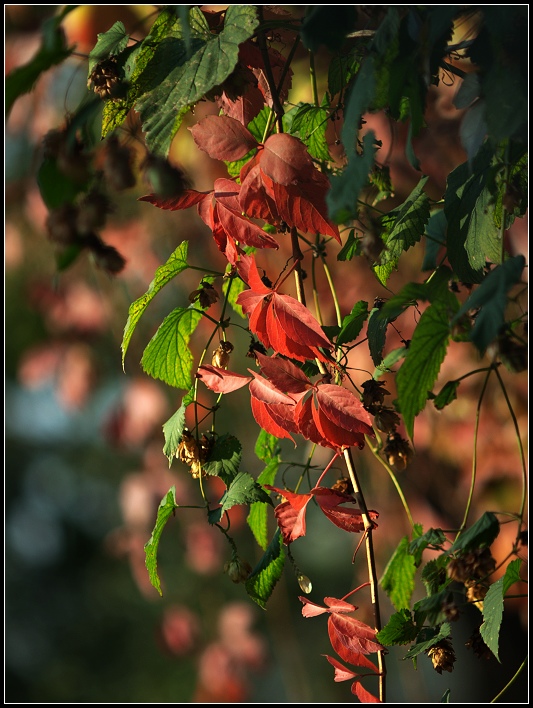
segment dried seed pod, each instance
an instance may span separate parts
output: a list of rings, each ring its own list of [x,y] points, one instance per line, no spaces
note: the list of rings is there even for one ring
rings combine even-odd
[[[488,591],[487,587],[481,584],[470,581],[466,584],[467,588],[466,598],[468,602],[474,604],[482,613],[484,606],[483,601]]]
[[[212,365],[222,369],[226,369],[229,363],[230,352],[231,353],[235,347],[228,341],[221,341],[217,349],[213,351],[212,356]]]
[[[332,485],[331,489],[342,493],[349,494],[353,494],[353,486],[351,480],[347,477],[341,477],[336,480],[336,482]]]
[[[96,65],[89,76],[87,83],[87,87],[95,92],[102,99],[112,98],[116,95],[120,82],[120,71],[116,57],[112,56],[104,60]]]
[[[456,661],[456,657],[451,643],[448,639],[443,639],[426,651],[431,659],[435,670],[441,675],[443,671],[452,672],[453,670],[453,665]]]
[[[227,573],[231,581],[235,583],[241,583],[246,581],[252,571],[251,565],[247,562],[238,557],[234,552],[231,559],[224,564],[224,572]]]
[[[363,405],[367,410],[376,405],[383,405],[385,395],[390,395],[390,392],[384,388],[386,382],[370,379],[362,383],[363,392],[361,399]]]
[[[93,190],[86,195],[79,203],[76,224],[78,231],[82,234],[89,234],[102,228],[105,224],[107,216],[113,210],[109,200],[103,193]]]
[[[478,628],[478,629],[474,630],[472,634],[468,640],[465,644],[465,646],[473,651],[478,657],[486,660],[490,659],[493,655],[491,651],[483,639]]]
[[[97,266],[111,275],[116,275],[124,269],[126,261],[116,248],[104,243],[96,234],[92,233],[85,236],[85,245],[91,252]]]
[[[398,425],[400,424],[400,419],[397,413],[392,409],[381,407],[375,414],[374,419],[374,423],[378,430],[388,433],[393,433]]]
[[[256,359],[256,352],[258,352],[266,355],[266,349],[263,344],[258,341],[252,339],[250,345],[246,354],[246,357]]]
[[[384,451],[389,464],[399,471],[404,471],[412,458],[413,452],[409,445],[408,441],[401,437],[399,433],[394,432],[388,435],[387,442]]]
[[[219,295],[211,283],[206,282],[202,282],[199,288],[190,293],[189,300],[192,304],[197,300],[202,308],[206,309],[218,300]]]
[[[489,548],[485,547],[468,551],[454,556],[450,561],[447,568],[448,575],[451,579],[464,584],[486,578],[494,572],[496,566],[496,562],[491,553]]]

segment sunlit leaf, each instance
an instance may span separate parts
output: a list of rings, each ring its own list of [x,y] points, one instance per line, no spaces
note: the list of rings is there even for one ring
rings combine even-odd
[[[293,133],[299,136],[306,146],[310,155],[318,160],[330,161],[331,157],[326,136],[326,130],[328,126],[328,110],[324,107],[320,107],[309,104],[300,104],[293,118],[291,129]]]
[[[419,630],[413,621],[411,612],[406,607],[392,615],[383,629],[377,633],[376,637],[381,644],[388,645],[400,645],[410,643],[416,639]]]
[[[90,75],[96,65],[109,57],[120,53],[127,47],[129,40],[129,36],[126,32],[124,25],[121,21],[117,21],[107,32],[97,34],[97,42],[89,54],[88,63],[88,75]]]
[[[163,452],[169,461],[169,467],[170,467],[178,449],[182,436],[185,425],[185,415],[186,407],[183,403],[180,407],[163,426],[163,430],[165,441]]]
[[[167,522],[170,517],[179,506],[176,500],[176,491],[174,485],[167,493],[160,503],[157,513],[156,523],[149,540],[144,546],[146,567],[149,574],[150,581],[156,590],[162,595],[161,585],[157,567],[157,555],[160,539]]]
[[[480,634],[487,646],[499,662],[499,637],[501,625],[503,617],[504,601],[504,591],[503,589],[504,579],[502,576],[490,586],[483,601],[483,622],[480,628]]]
[[[415,560],[409,550],[409,540],[406,535],[401,540],[390,559],[380,580],[380,585],[387,594],[395,609],[399,611],[410,606],[410,602],[414,589],[414,581],[416,570]]]
[[[246,590],[251,599],[264,609],[266,609],[266,604],[282,574],[285,561],[285,553],[280,532],[277,529],[273,538],[261,560],[252,572],[245,584]]]

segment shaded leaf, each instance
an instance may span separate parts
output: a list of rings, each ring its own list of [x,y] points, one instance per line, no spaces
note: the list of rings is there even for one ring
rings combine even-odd
[[[90,76],[95,66],[111,56],[119,54],[127,47],[129,40],[129,36],[126,32],[124,25],[121,21],[117,21],[113,25],[107,32],[97,34],[97,42],[89,54],[88,63],[88,75]]]
[[[273,538],[261,560],[251,573],[245,584],[246,590],[251,599],[264,609],[266,609],[266,604],[271,595],[276,584],[282,575],[285,559],[285,552],[283,548],[282,539],[279,530],[276,530]]]
[[[216,511],[220,514],[218,521],[226,511],[236,505],[250,504],[254,502],[260,502],[272,504],[270,497],[257,482],[253,479],[251,475],[245,472],[238,472],[231,481],[226,491],[220,501],[221,507]]]
[[[361,331],[365,322],[369,315],[367,302],[361,300],[354,305],[350,313],[343,318],[340,331],[337,337],[336,343],[339,345],[345,344],[353,341],[357,338]]]
[[[42,199],[47,208],[51,210],[61,206],[62,204],[74,202],[76,197],[88,188],[89,178],[84,182],[79,182],[73,179],[60,170],[55,159],[45,158],[41,164],[38,170],[36,179]]]
[[[351,260],[362,253],[361,240],[355,237],[355,229],[351,229],[349,233],[348,237],[345,243],[342,248],[337,255],[337,260],[342,261],[347,261]]]
[[[125,326],[121,348],[122,350],[122,364],[124,368],[124,359],[133,333],[137,324],[148,305],[157,293],[173,278],[181,272],[189,267],[187,263],[188,241],[183,241],[170,256],[165,264],[157,269],[154,277],[146,293],[131,304],[128,311],[128,319]]]
[[[260,501],[252,503],[247,519],[247,522],[258,544],[266,551],[268,541],[268,505]],[[259,476],[257,482],[262,485],[270,485],[274,483],[279,468],[280,460],[278,455],[269,461],[265,468]],[[264,430],[260,432],[269,435]]]
[[[200,121],[190,128],[191,133],[196,144],[212,158],[220,160],[234,161],[242,158],[259,145],[252,134],[236,119],[223,115],[221,116],[208,116]]]
[[[411,612],[406,607],[392,615],[383,629],[378,632],[376,637],[381,644],[388,645],[401,645],[409,643],[416,639],[419,630],[413,621]]]
[[[452,554],[460,551],[464,552],[474,549],[490,546],[499,534],[500,530],[500,526],[497,518],[493,512],[485,512],[471,527],[459,535],[447,553]]]
[[[162,597],[161,585],[157,569],[157,553],[160,539],[167,521],[173,513],[175,509],[179,507],[176,500],[174,485],[167,493],[160,503],[158,508],[156,522],[149,541],[144,545],[145,555],[145,561],[151,583]]]
[[[508,564],[505,574],[503,578],[503,594],[505,595],[509,589],[514,583],[523,581],[520,575],[520,568],[522,564],[522,559],[515,559]]]
[[[427,532],[412,540],[409,545],[409,553],[415,556],[415,561],[418,566],[420,562],[422,553],[428,546],[442,547],[446,541],[446,537],[441,529],[436,529],[430,528]]]
[[[380,316],[380,309],[376,307],[371,309],[368,318],[368,322],[367,333],[369,349],[373,363],[377,366],[381,365],[383,351],[386,340],[386,332],[389,321],[387,318]]]
[[[441,209],[431,214],[425,228],[426,244],[424,259],[421,269],[424,271],[437,269],[437,257],[441,249],[446,246],[447,221],[444,210]]]
[[[261,371],[278,390],[287,393],[301,393],[309,389],[312,385],[304,372],[289,360],[278,357],[269,357],[257,352],[256,357],[261,368]],[[265,401],[274,403],[276,401]]]
[[[233,479],[237,476],[242,456],[242,446],[238,439],[229,434],[224,434],[216,439],[207,461],[202,466],[203,470],[209,475],[221,477],[225,484],[229,485]]]
[[[406,653],[404,659],[416,657],[421,653],[425,652],[440,641],[450,636],[451,630],[449,623],[444,623],[438,628],[425,628],[421,634],[424,638],[424,641],[419,642]]]
[[[165,318],[145,349],[141,360],[141,364],[145,373],[170,385],[188,391],[192,385],[191,373],[193,362],[193,356],[188,346],[189,339],[202,317],[201,311],[189,308],[177,308]]]
[[[433,403],[437,410],[441,410],[452,402],[457,399],[457,390],[461,382],[455,379],[454,381],[450,381],[445,384],[437,396],[433,399]]]
[[[182,436],[185,425],[185,419],[186,405],[182,404],[180,407],[163,426],[163,430],[165,441],[163,452],[169,461],[169,467],[170,467],[178,449]]]
[[[499,662],[499,635],[503,617],[504,599],[504,579],[502,576],[490,586],[483,601],[483,622],[480,628],[480,633],[485,643]]]

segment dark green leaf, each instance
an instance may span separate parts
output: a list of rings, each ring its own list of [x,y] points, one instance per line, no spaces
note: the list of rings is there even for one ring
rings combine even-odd
[[[448,602],[450,593],[449,589],[445,588],[444,589],[429,596],[415,603],[413,608],[417,623],[421,623],[426,621],[431,624],[436,625],[440,624],[446,619],[446,615],[442,607]]]
[[[164,265],[158,268],[154,278],[145,294],[130,305],[128,313],[128,319],[125,326],[122,344],[122,361],[123,367],[126,352],[134,330],[136,326],[147,306],[156,294],[173,278],[188,267],[187,261],[188,241],[183,241],[175,250]]]
[[[520,568],[522,564],[522,559],[516,559],[511,561],[507,567],[505,574],[503,578],[503,592],[504,596],[512,585],[517,582],[521,582],[522,580],[520,573]]]
[[[402,253],[420,241],[430,216],[429,199],[423,190],[429,177],[424,176],[419,182],[402,205],[394,209],[383,218],[382,225],[385,229],[381,236],[386,246],[386,250],[381,255],[380,264],[374,266],[374,270],[381,283],[385,285],[392,269],[396,267]]]
[[[325,45],[330,51],[337,51],[342,45],[346,37],[355,27],[357,19],[357,11],[355,6],[349,5],[327,5],[323,6],[311,6],[304,19],[300,33],[303,45],[312,52],[318,51],[319,47]]]
[[[96,44],[89,54],[88,65],[88,75],[90,76],[95,66],[111,56],[121,53],[127,46],[129,41],[129,37],[122,22],[118,21],[106,32],[98,34]]]
[[[373,363],[378,367],[382,361],[382,354],[386,339],[386,332],[389,321],[387,318],[382,318],[379,316],[380,308],[373,308],[370,312],[368,319],[367,333],[369,348]]]
[[[455,379],[454,381],[450,381],[445,384],[437,396],[433,399],[433,403],[437,410],[441,410],[451,403],[453,401],[457,399],[457,390],[461,382]]]
[[[439,642],[449,636],[451,632],[451,628],[448,623],[444,623],[438,628],[426,628],[419,634],[423,637],[423,641],[419,642],[412,648],[408,651],[404,658],[405,659],[414,657],[426,651]]]
[[[170,517],[179,506],[177,503],[175,493],[174,485],[167,493],[160,503],[157,514],[156,523],[151,535],[150,540],[144,545],[145,555],[145,561],[151,583],[162,597],[161,585],[157,569],[157,553],[160,540],[162,533],[167,522]]]
[[[375,65],[372,57],[368,56],[363,62],[350,89],[346,102],[342,132],[342,141],[349,163],[356,155],[357,140],[361,122],[361,118],[374,101],[376,92]],[[373,163],[373,155],[371,161],[367,159],[368,167],[365,177],[369,173]],[[342,223],[345,219],[340,219],[337,223]],[[358,186],[357,197],[361,188]]]
[[[388,563],[381,579],[380,584],[388,596],[396,610],[400,610],[405,608],[409,608],[412,595],[414,588],[414,580],[416,568],[413,556],[409,552],[409,540],[406,535],[401,540]]]
[[[220,507],[210,512],[209,517],[210,523],[218,523],[221,519],[224,513],[236,505],[251,504],[255,502],[272,503],[270,498],[266,491],[247,473],[243,472],[238,472],[236,476],[232,480],[220,501]]]
[[[485,512],[472,526],[463,533],[459,535],[452,546],[448,551],[449,555],[460,551],[465,552],[474,549],[490,546],[499,534],[500,530],[500,525],[494,513],[490,512]]]
[[[282,575],[285,559],[285,551],[283,545],[282,538],[278,528],[271,542],[262,558],[249,577],[246,581],[245,585],[247,592],[251,599],[264,609],[266,609],[266,604],[271,595],[276,584]]]
[[[185,425],[185,417],[186,405],[182,404],[180,407],[163,426],[163,430],[165,441],[163,452],[169,461],[169,467],[170,467],[178,449],[182,436]]]
[[[426,241],[426,246],[423,264],[421,269],[424,271],[431,270],[435,270],[437,266],[437,257],[441,249],[446,246],[447,221],[444,210],[440,209],[439,211],[433,212],[430,216],[425,229]]]
[[[57,208],[66,203],[71,203],[75,201],[76,197],[88,187],[88,182],[81,183],[74,180],[59,169],[55,159],[46,158],[43,161],[37,173],[37,181],[42,199],[46,206],[49,210]]]
[[[342,261],[347,261],[351,260],[362,253],[361,243],[360,239],[355,237],[355,229],[351,229],[347,239],[341,250],[339,252],[337,256],[337,260]]]
[[[383,359],[382,362],[378,365],[373,374],[373,378],[377,379],[384,373],[391,371],[393,366],[399,361],[405,357],[407,350],[407,346],[403,346],[390,351]]]
[[[450,333],[450,312],[448,303],[436,301],[424,311],[415,330],[404,362],[397,374],[397,388],[400,407],[408,435],[413,438],[415,417],[424,409],[429,395],[437,378],[442,363],[446,354]]]
[[[423,551],[429,546],[435,546],[440,547],[445,543],[446,539],[444,534],[441,529],[436,529],[430,528],[427,532],[411,541],[409,545],[409,552],[414,555],[416,564],[419,565],[420,563]]]
[[[499,662],[500,660],[498,655],[499,635],[503,616],[504,598],[504,593],[503,588],[504,578],[502,577],[491,585],[483,601],[483,622],[480,628],[480,633],[485,643],[494,655]]]
[[[396,645],[401,645],[409,643],[415,640],[418,634],[418,630],[413,621],[411,613],[408,609],[403,609],[392,615],[388,622],[382,630],[377,633],[376,638],[380,643],[387,646]]]
[[[246,285],[240,278],[230,277],[223,280],[222,291],[232,308],[241,318],[246,319],[241,306],[237,304],[236,300],[240,293],[246,289]]]
[[[360,66],[362,53],[361,49],[357,48],[343,55],[338,54],[331,59],[328,69],[328,90],[331,97],[335,96],[345,89],[357,73]]]
[[[505,323],[505,310],[507,303],[507,295],[510,289],[520,281],[525,264],[525,258],[521,255],[510,258],[490,272],[479,286],[473,292],[456,314],[453,320],[455,322],[470,309],[481,308],[476,317],[474,326],[468,336],[482,355],[483,355],[489,345],[496,339]]]
[[[343,318],[341,329],[336,342],[339,345],[345,344],[353,341],[357,338],[363,327],[363,326],[369,315],[368,308],[368,303],[364,301],[358,301],[353,307],[351,312]]]
[[[330,177],[331,188],[327,194],[326,199],[330,217],[334,221],[339,224],[344,223],[353,218],[357,218],[358,210],[358,200],[361,192],[368,182],[368,175],[374,163],[376,148],[374,144],[375,135],[370,130],[363,138],[363,149],[360,155],[353,153],[341,175]]]
[[[424,566],[421,577],[427,592],[428,596],[434,595],[440,592],[448,586],[450,582],[446,570],[449,559],[447,555],[443,554],[431,560]]]
[[[43,24],[42,31],[42,43],[39,50],[28,63],[11,71],[5,78],[5,116],[8,117],[15,101],[24,94],[31,92],[40,76],[52,67],[59,64],[72,54],[74,47],[67,47],[64,31],[60,24],[66,15],[75,7],[66,5],[63,10],[58,16],[47,19]]]
[[[185,390],[189,390],[192,384],[191,374],[193,362],[193,356],[188,346],[189,339],[202,317],[202,312],[192,308],[176,308],[171,314],[166,317],[144,351],[141,362],[144,371],[153,378],[162,380],[169,385]]]
[[[406,308],[415,304],[419,301],[427,301],[432,302],[446,299],[450,301],[451,307],[452,301],[448,292],[448,283],[453,274],[447,266],[442,266],[437,270],[423,283],[407,283],[398,294],[392,297],[382,304],[379,315],[379,318],[391,321],[404,312]]]
[[[216,439],[215,443],[207,461],[203,465],[203,470],[208,474],[214,476],[219,476],[224,482],[227,487],[237,475],[242,457],[242,446],[238,439],[229,434],[225,434]]]

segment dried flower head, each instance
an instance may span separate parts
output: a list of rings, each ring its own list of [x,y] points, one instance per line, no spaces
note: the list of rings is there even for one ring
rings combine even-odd
[[[413,452],[407,440],[401,437],[399,433],[393,432],[387,436],[387,443],[384,450],[388,463],[399,471],[403,471],[407,467],[413,456]]]
[[[229,363],[230,355],[234,348],[233,344],[228,341],[221,341],[217,349],[213,351],[212,356],[212,365],[220,368],[226,369]]]
[[[426,651],[431,659],[435,670],[441,675],[443,671],[452,672],[453,670],[453,665],[456,660],[455,654],[451,642],[447,639],[443,639]]]
[[[389,395],[389,391],[385,389],[385,382],[372,379],[370,379],[362,383],[363,392],[361,400],[365,409],[369,410],[374,406],[383,404],[385,395]]]
[[[202,281],[199,288],[190,293],[189,300],[192,303],[198,301],[200,305],[203,309],[207,309],[212,304],[218,301],[219,295],[211,283]]]

